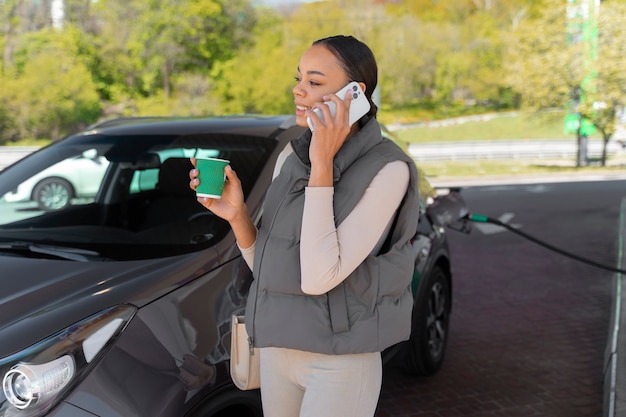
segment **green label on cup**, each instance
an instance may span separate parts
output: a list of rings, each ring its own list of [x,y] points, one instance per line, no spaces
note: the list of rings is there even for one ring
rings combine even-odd
[[[213,158],[196,158],[196,167],[198,171],[198,178],[200,182],[196,189],[196,196],[215,198],[221,198],[224,185],[225,177],[224,169],[229,164],[228,160]]]

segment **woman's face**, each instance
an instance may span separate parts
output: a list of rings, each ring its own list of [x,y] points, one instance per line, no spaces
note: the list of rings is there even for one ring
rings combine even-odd
[[[323,102],[323,96],[332,94],[338,91],[342,88],[350,81],[347,74],[336,57],[324,45],[313,45],[303,55],[300,60],[297,73],[295,87],[293,88],[294,100],[296,107],[296,121],[298,125],[306,127],[307,125],[305,111],[313,107],[313,104],[317,102]]]

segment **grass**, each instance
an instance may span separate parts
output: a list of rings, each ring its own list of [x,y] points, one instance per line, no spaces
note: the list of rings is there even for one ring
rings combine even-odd
[[[425,123],[414,125],[406,125],[394,131],[401,144],[462,141],[503,140],[561,139],[568,138],[575,140],[575,135],[563,133],[563,113],[529,114],[514,112],[497,115],[488,115],[488,117],[473,117],[461,123]],[[544,175],[548,176],[555,173],[599,173],[615,171],[624,171],[626,167],[626,155],[610,157],[605,168],[596,160],[589,160],[589,166],[575,167],[575,159],[537,160],[489,160],[425,161],[417,164],[429,178],[460,177]],[[590,139],[599,139],[601,135],[593,134]]]
[[[444,124],[440,122],[433,122],[414,125],[407,125],[395,130],[395,134],[401,142],[416,143],[422,143],[448,141],[468,141],[518,139],[560,139],[570,137],[574,140],[574,135],[564,133],[563,128],[564,124],[563,113],[558,112],[537,114],[527,114],[515,112],[510,112],[498,115],[494,114],[473,117],[469,121],[465,118],[453,119]],[[596,134],[592,138],[601,137]]]
[[[538,175],[545,175],[571,173],[581,174],[586,173],[599,173],[622,172],[626,171],[626,155],[610,159],[605,167],[600,166],[598,161],[591,160],[589,166],[581,167],[575,167],[575,161],[566,159],[545,161],[525,160],[478,160],[456,161],[426,161],[417,163],[419,167],[429,178],[456,177],[483,177]]]
[[[1,146],[33,146],[42,147],[47,145],[50,144],[51,140],[47,139],[24,139],[26,140],[21,140],[17,142],[10,142],[0,145]]]

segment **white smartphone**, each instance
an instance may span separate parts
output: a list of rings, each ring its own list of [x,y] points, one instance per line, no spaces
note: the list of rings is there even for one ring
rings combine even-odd
[[[344,100],[348,90],[352,91],[352,101],[350,105],[349,126],[351,126],[369,111],[371,107],[369,102],[360,86],[357,82],[352,81],[336,93],[335,94],[342,100]],[[329,107],[331,115],[334,116],[336,111],[336,104],[332,101],[323,102]],[[323,120],[323,114],[321,110],[315,107],[312,111],[317,114],[319,118]],[[307,122],[310,129],[314,131],[313,121],[307,116]]]

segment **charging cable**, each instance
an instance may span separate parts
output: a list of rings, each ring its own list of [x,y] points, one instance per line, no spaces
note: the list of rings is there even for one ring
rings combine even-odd
[[[470,214],[465,217],[470,221],[478,223],[489,223],[500,226],[525,238],[548,249],[570,258],[611,272],[622,273],[626,274],[626,270],[605,265],[600,263],[571,253],[540,240],[512,226],[497,219],[478,214]]]

